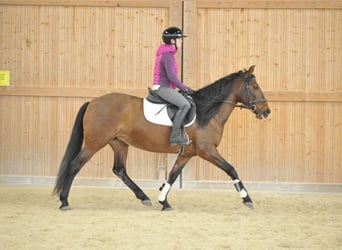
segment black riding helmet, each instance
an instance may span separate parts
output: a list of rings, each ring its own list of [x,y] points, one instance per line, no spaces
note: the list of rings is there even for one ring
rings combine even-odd
[[[171,44],[171,39],[173,39],[187,37],[182,34],[182,30],[176,27],[170,27],[163,31],[162,38],[164,43],[167,44]]]

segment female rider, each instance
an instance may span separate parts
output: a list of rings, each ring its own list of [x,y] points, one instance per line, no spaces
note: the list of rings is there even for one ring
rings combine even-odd
[[[188,144],[188,140],[181,135],[181,127],[186,116],[190,108],[190,104],[183,95],[176,91],[176,87],[182,91],[192,94],[192,90],[183,84],[179,79],[177,75],[178,73],[178,66],[175,58],[178,48],[181,48],[184,36],[179,28],[175,27],[171,27],[163,31],[162,38],[164,43],[157,50],[154,72],[153,88],[160,97],[166,101],[173,104],[178,107],[178,111],[176,113],[173,121],[173,125],[170,138],[170,145],[183,144]]]

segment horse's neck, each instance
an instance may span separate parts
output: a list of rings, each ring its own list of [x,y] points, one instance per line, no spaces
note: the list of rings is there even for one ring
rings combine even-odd
[[[231,114],[234,109],[234,106],[227,103],[223,103],[218,113],[217,113],[215,117],[217,121],[223,125],[225,124]]]

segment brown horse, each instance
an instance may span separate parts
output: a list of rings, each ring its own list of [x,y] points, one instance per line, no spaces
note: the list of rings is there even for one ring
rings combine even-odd
[[[114,160],[113,171],[134,193],[145,205],[151,205],[150,199],[134,182],[128,175],[126,171],[126,160],[129,145],[145,150],[154,152],[175,153],[179,152],[179,146],[170,146],[169,141],[170,127],[150,123],[143,116],[143,99],[125,94],[111,93],[99,97],[83,105],[78,112],[70,140],[60,167],[54,191],[60,198],[61,203],[60,210],[69,210],[68,197],[73,180],[76,175],[95,153],[108,144],[110,145],[114,152]],[[251,110],[259,120],[265,118],[270,114],[270,109],[253,73],[255,66],[251,66],[248,70],[240,71],[227,76],[193,93],[192,97],[196,105],[197,118],[193,124],[185,129],[192,142],[184,148],[183,152],[179,153],[175,163],[169,174],[168,180],[161,186],[159,200],[163,210],[172,209],[167,200],[168,192],[184,167],[191,158],[196,155],[216,165],[230,176],[245,205],[253,209],[252,200],[234,168],[217,152],[217,147],[220,143],[226,122],[235,107],[245,108]]]

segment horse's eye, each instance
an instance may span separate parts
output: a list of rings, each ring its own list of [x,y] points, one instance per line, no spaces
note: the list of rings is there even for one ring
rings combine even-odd
[[[259,86],[255,84],[254,86],[253,84],[253,87],[256,91],[259,87]]]

